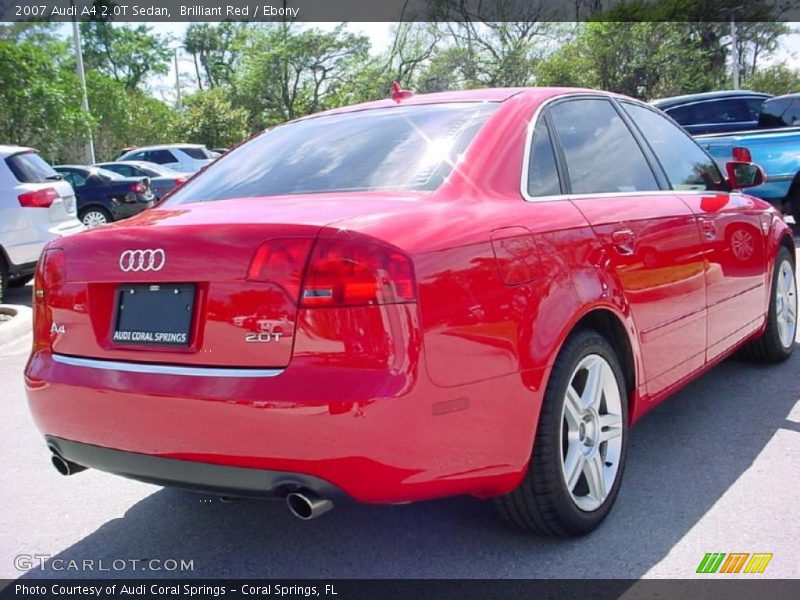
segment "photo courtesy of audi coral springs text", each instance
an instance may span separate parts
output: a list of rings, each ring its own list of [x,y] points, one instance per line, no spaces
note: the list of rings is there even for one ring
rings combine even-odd
[[[783,362],[794,350],[797,310],[793,236],[775,208],[740,190],[763,183],[763,170],[748,161],[728,162],[723,172],[700,146],[659,110],[617,94],[566,88],[489,89],[415,96],[397,88],[387,100],[329,111],[277,126],[224,155],[157,205],[130,219],[49,243],[37,269],[34,292],[34,347],[25,371],[29,406],[59,471],[68,475],[89,467],[148,482],[234,497],[284,497],[295,516],[310,520],[346,499],[369,503],[398,503],[464,494],[493,500],[506,521],[529,532],[562,536],[582,535],[596,528],[608,514],[621,487],[630,427],[667,396],[734,352],[759,362]]]

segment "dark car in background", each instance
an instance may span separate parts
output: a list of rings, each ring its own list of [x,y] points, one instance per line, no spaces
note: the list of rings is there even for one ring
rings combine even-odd
[[[769,94],[740,90],[731,90],[693,94],[655,100],[650,104],[666,113],[692,135],[723,133],[753,129],[759,126],[759,115],[762,104],[773,96]]]
[[[157,201],[161,199],[188,180],[188,174],[180,173],[161,165],[144,161],[118,161],[114,162],[98,163],[93,166],[113,172],[125,177],[146,177],[150,179],[151,188]]]
[[[78,217],[86,228],[92,228],[135,215],[152,206],[156,202],[150,186],[150,180],[146,177],[124,177],[114,172],[94,167],[71,165],[60,165],[53,168],[67,181],[72,185],[76,195]]]

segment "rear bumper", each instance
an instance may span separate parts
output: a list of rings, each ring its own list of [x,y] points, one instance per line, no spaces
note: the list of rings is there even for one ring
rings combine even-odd
[[[236,495],[253,495],[252,485],[270,496],[280,478],[274,472],[312,478],[308,487],[324,496],[323,483],[360,502],[395,503],[463,494],[487,497],[503,494],[517,486],[529,460],[541,393],[531,386],[532,372],[524,384],[519,373],[454,388],[438,388],[428,379],[421,356],[409,363],[398,362],[393,369],[356,368],[327,363],[312,356],[294,357],[289,366],[272,374],[208,373],[202,368],[159,372],[157,366],[115,368],[112,362],[104,368],[55,359],[48,350],[32,354],[25,371],[26,391],[33,419],[44,436],[98,448],[88,458],[64,449],[64,457],[77,463],[146,481]],[[131,468],[109,463],[101,456],[117,456],[116,452],[144,456]],[[253,483],[230,485],[227,474],[242,472],[217,470],[214,466],[244,468]]]
[[[74,463],[140,481],[219,495],[260,498],[269,497],[282,497],[293,491],[309,490],[324,498],[334,499],[347,497],[342,491],[324,480],[309,475],[277,471],[219,465],[151,456],[137,453],[120,451],[92,445],[51,437],[46,438],[48,446],[58,455]]]

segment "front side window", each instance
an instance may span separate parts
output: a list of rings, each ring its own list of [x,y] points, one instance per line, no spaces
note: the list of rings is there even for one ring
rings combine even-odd
[[[628,127],[609,100],[603,99],[579,99],[559,103],[552,107],[551,111],[555,132],[563,150],[572,190],[575,194],[649,191],[660,189],[656,179],[642,151]]]
[[[623,107],[639,129],[661,164],[673,189],[678,190],[724,190],[724,180],[714,161],[685,133],[663,116],[652,110],[636,104],[621,102]]]
[[[532,197],[556,195],[561,193],[561,190],[554,150],[548,126],[544,118],[539,118],[534,131],[530,149],[528,175],[527,190],[528,195]]]
[[[434,190],[441,184],[476,133],[496,107],[497,103],[454,103],[383,108],[309,118],[276,127],[224,155],[169,198],[167,204],[176,204],[237,198],[334,192],[403,189],[407,190]]]

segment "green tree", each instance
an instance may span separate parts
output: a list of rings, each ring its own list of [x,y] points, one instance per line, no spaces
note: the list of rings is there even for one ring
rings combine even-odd
[[[356,92],[353,86],[358,79],[361,69],[369,59],[369,40],[365,36],[348,33],[342,25],[329,32],[324,32],[317,29],[302,29],[287,23],[265,25],[253,30],[236,86],[236,102],[248,110],[250,127],[254,130],[271,124],[311,113],[348,102]]]
[[[71,63],[67,42],[46,38],[15,41],[0,40],[0,137],[4,142],[35,147],[51,161],[58,162],[75,159],[73,144],[83,144],[94,121],[81,110],[78,81]]]
[[[185,110],[180,120],[179,127],[179,133],[181,141],[205,144],[210,147],[229,147],[242,141],[248,136],[247,117],[247,111],[243,108],[238,108],[233,106],[225,89],[219,87],[211,90],[199,91],[185,98]]]
[[[184,48],[192,55],[196,72],[198,88],[202,91],[204,84],[211,88],[223,85],[231,85],[234,81],[234,73],[238,66],[245,48],[248,32],[248,27],[247,23],[229,22],[223,22],[218,24],[204,23],[193,23],[188,26],[184,40]]]
[[[171,53],[169,49],[171,37],[153,33],[150,27],[144,25],[132,26],[128,25],[120,26],[107,21],[90,21],[81,24],[84,59],[87,69],[95,69],[114,78],[125,85],[128,90],[136,89],[143,85],[149,76],[167,74]]]
[[[172,107],[138,90],[128,90],[124,84],[107,75],[91,71],[87,77],[87,88],[91,112],[97,123],[94,133],[95,154],[98,160],[110,160],[116,157],[122,147],[174,142],[178,131],[179,114]]]
[[[800,92],[800,71],[790,68],[786,63],[780,63],[757,70],[754,74],[750,76],[746,83],[747,87],[755,91],[770,93],[776,95],[786,94],[796,92]]]

